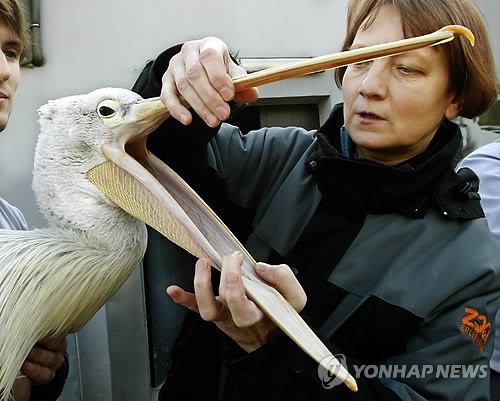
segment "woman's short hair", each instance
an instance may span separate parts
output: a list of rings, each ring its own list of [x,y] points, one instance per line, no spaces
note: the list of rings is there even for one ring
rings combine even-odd
[[[361,29],[367,29],[373,21],[380,7],[387,4],[392,5],[397,9],[401,17],[404,38],[419,36],[437,31],[447,25],[457,24],[469,28],[475,36],[475,47],[471,46],[467,39],[459,35],[453,40],[438,47],[443,48],[446,53],[449,64],[450,88],[456,95],[460,109],[460,115],[469,118],[474,118],[486,112],[496,101],[498,94],[498,80],[495,69],[493,52],[489,34],[484,17],[472,0],[351,0],[348,9],[346,35],[342,51],[348,50],[352,44],[356,34]],[[337,86],[341,88],[346,67],[336,69],[335,76]]]

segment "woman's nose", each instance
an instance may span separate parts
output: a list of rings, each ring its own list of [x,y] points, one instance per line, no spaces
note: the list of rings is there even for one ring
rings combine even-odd
[[[383,60],[375,60],[370,62],[366,69],[364,76],[363,76],[360,84],[359,91],[360,95],[368,97],[385,97],[387,93],[388,77],[386,70],[386,66],[384,66]]]

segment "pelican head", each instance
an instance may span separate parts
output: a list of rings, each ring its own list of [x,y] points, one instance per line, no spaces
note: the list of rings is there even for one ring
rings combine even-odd
[[[145,150],[145,137],[166,118],[166,109],[157,102],[143,101],[140,96],[128,90],[116,88],[103,88],[84,95],[71,96],[49,101],[39,109],[40,132],[35,153],[32,185],[39,209],[51,225],[94,232],[101,219],[105,220],[106,233],[109,228],[109,223],[115,221],[130,220],[130,216],[115,204],[88,180],[87,173],[93,168],[107,161],[102,148],[124,146],[127,142],[136,141],[138,149],[142,145]]]

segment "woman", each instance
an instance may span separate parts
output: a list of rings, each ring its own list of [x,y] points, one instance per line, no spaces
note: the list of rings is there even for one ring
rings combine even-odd
[[[462,174],[454,171],[461,144],[460,130],[450,120],[460,115],[470,117],[484,113],[496,98],[496,79],[490,43],[483,19],[472,2],[461,0],[420,0],[414,1],[352,0],[348,10],[345,49],[362,47],[428,33],[450,24],[461,24],[473,30],[478,42],[474,48],[460,38],[442,45],[351,66],[336,71],[337,82],[342,86],[344,102],[333,109],[329,120],[315,132],[296,128],[264,128],[242,136],[236,127],[223,122],[231,115],[230,101],[254,101],[258,94],[255,88],[235,94],[230,79],[245,73],[232,60],[224,43],[215,38],[190,42],[163,53],[145,69],[134,87],[144,97],[158,95],[162,84],[161,97],[173,117],[157,130],[166,133],[151,137],[150,148],[177,170],[221,215],[257,260],[270,264],[258,264],[257,271],[295,306],[357,379],[359,390],[356,394],[324,377],[316,364],[292,342],[245,296],[239,270],[241,254],[225,256],[217,295],[213,289],[211,269],[206,260],[197,261],[193,293],[172,285],[166,290],[175,302],[199,313],[202,319],[214,323],[224,334],[220,353],[213,338],[203,347],[202,323],[190,321],[174,349],[168,378],[159,399],[203,398],[242,399],[486,399],[488,395],[488,363],[494,342],[488,332],[496,312],[500,291],[500,254],[484,220],[474,184],[476,177],[467,170]],[[203,371],[193,371],[193,348],[205,353],[207,348],[222,359],[197,357]],[[187,385],[205,374],[218,378],[212,387]],[[179,102],[179,94],[193,107],[194,115]]]

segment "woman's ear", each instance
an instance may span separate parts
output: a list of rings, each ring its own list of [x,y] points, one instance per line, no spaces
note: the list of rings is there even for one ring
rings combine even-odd
[[[447,108],[445,112],[445,117],[449,120],[451,120],[455,118],[460,115],[461,109],[461,104],[460,100],[456,97],[454,97],[451,101]]]

